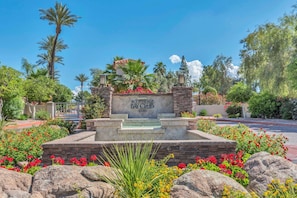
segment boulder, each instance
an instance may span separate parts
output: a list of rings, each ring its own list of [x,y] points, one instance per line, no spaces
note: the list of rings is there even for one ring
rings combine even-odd
[[[231,178],[217,172],[206,170],[195,170],[190,172],[183,175],[176,180],[175,180],[170,192],[171,198],[209,198],[222,197],[222,193],[225,186],[230,186],[232,190],[241,191],[246,193],[246,197],[250,197],[250,195],[244,187],[237,182]]]
[[[114,188],[110,185],[100,180],[88,179],[97,177],[89,175],[87,179],[82,173],[82,171],[90,173],[91,172],[95,173],[100,179],[100,170],[99,172],[94,171],[103,168],[105,170],[101,172],[108,172],[108,168],[103,166],[89,167],[81,167],[69,165],[65,165],[63,166],[49,166],[40,170],[36,172],[33,179],[32,188],[32,196],[39,197],[40,194],[43,197],[55,197],[72,198],[81,197],[90,198],[88,197],[98,198],[105,197],[103,198],[113,197],[114,192]]]
[[[272,155],[266,152],[260,152],[252,155],[246,162],[244,168],[247,172],[249,176],[250,181],[247,189],[255,192],[262,195],[265,191],[267,189],[267,185],[274,179],[279,179],[282,183],[288,178],[293,178],[294,182],[297,182],[297,165],[279,156]]]
[[[29,174],[16,172],[2,168],[0,168],[0,176],[1,174],[0,181],[0,197],[10,197],[12,198],[23,197],[25,198],[30,196],[29,192],[30,190],[32,180],[32,176]]]

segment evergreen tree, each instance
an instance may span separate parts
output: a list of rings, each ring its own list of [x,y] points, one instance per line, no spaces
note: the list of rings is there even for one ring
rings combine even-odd
[[[187,62],[184,56],[182,56],[181,65],[179,69],[179,73],[184,75],[185,79],[185,85],[187,86],[191,86],[191,77],[189,71]]]

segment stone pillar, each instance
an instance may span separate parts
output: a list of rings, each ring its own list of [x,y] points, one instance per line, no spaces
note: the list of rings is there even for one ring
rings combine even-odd
[[[53,102],[47,102],[46,105],[46,109],[49,114],[50,114],[50,118],[53,119],[55,118],[55,103]]]
[[[97,95],[101,98],[103,99],[105,105],[105,109],[102,116],[104,118],[109,118],[111,114],[112,102],[112,97],[114,89],[111,87],[92,87],[91,90],[92,95]]]
[[[176,86],[172,88],[173,98],[173,110],[177,118],[181,116],[181,112],[186,112],[184,111],[191,112],[192,112],[193,105],[192,94],[192,87]]]

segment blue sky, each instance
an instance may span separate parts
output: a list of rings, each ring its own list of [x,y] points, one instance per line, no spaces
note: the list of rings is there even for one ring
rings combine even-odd
[[[73,90],[80,83],[74,80],[75,76],[81,73],[90,76],[90,68],[98,68],[104,70],[107,63],[112,63],[113,57],[118,56],[135,59],[141,58],[149,67],[151,73],[156,62],[162,61],[166,65],[168,70],[174,71],[179,69],[180,64],[173,61],[184,55],[188,62],[198,74],[201,66],[211,64],[217,55],[232,56],[234,65],[240,65],[239,51],[243,48],[239,41],[244,38],[259,25],[269,22],[274,22],[285,13],[290,13],[296,1],[292,0],[172,0],[149,0],[145,1],[129,0],[124,1],[116,0],[103,1],[93,0],[76,1],[72,0],[57,1],[66,4],[72,13],[82,17],[72,28],[64,27],[60,36],[69,47],[60,54],[64,59],[64,65],[55,65],[56,69],[60,71],[60,82]],[[6,65],[21,71],[21,59],[26,58],[32,65],[38,60],[37,55],[42,53],[37,43],[49,35],[54,35],[55,27],[40,19],[39,9],[47,9],[54,6],[56,1],[49,0],[45,1],[27,0],[0,0],[0,59],[1,65]],[[175,59],[169,59],[173,54]]]

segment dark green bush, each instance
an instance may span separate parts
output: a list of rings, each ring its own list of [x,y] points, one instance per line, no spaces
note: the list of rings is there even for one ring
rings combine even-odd
[[[258,94],[257,94],[252,97],[251,98],[248,102],[249,106],[249,110],[253,116],[254,115],[255,117],[266,118],[276,118],[280,115],[279,110],[279,106],[280,108],[281,104],[277,99],[277,97],[269,93],[265,92],[262,93]]]
[[[287,100],[283,100],[280,109],[281,118],[284,119],[292,119],[293,113],[294,105],[288,98]]]
[[[249,88],[245,85],[243,83],[239,82],[231,87],[226,96],[228,101],[235,102],[247,102],[254,94],[254,92]]]
[[[241,117],[242,113],[242,106],[240,104],[234,103],[236,104],[231,104],[231,105],[227,107],[226,112],[227,113],[229,118],[236,118]]]
[[[207,110],[206,109],[202,109],[199,113],[199,116],[206,116],[207,114]]]
[[[22,112],[24,108],[24,103],[21,97],[14,97],[16,98],[12,98],[8,100],[4,100],[2,112],[3,116],[7,119],[17,119],[20,115],[21,117]]]
[[[53,120],[46,121],[48,122],[45,124],[51,125],[55,125],[66,128],[71,134],[74,133],[74,130],[77,125],[78,124],[73,121],[68,120],[56,119],[55,119]]]
[[[297,99],[292,99],[291,101],[293,105],[292,114],[292,118],[293,120],[297,120]]]
[[[44,110],[40,110],[36,112],[35,118],[41,120],[48,120],[50,118],[50,114],[46,111]]]
[[[21,120],[27,120],[28,119],[28,115],[24,114],[22,114],[16,119]]]
[[[84,114],[85,119],[88,119],[101,118],[105,109],[104,101],[98,96],[92,96],[88,98],[85,105],[82,110],[82,111]]]

